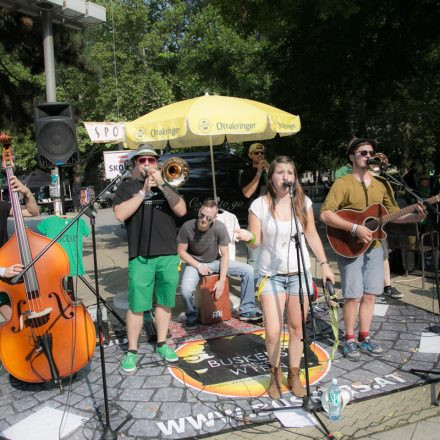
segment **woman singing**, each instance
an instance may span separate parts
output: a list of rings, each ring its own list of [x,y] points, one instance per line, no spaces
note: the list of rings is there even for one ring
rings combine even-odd
[[[281,334],[283,330],[284,310],[287,305],[289,338],[288,351],[289,366],[287,387],[296,397],[304,397],[306,393],[300,382],[299,373],[300,362],[303,350],[298,268],[295,240],[297,236],[295,222],[292,214],[291,199],[288,185],[294,185],[294,207],[299,226],[299,234],[305,267],[301,267],[301,282],[304,295],[304,313],[307,314],[308,304],[306,281],[304,275],[306,269],[309,292],[312,292],[312,277],[310,271],[310,257],[306,246],[305,239],[321,265],[323,281],[330,280],[334,283],[334,276],[328,264],[322,244],[315,226],[311,200],[305,195],[298,179],[297,173],[292,159],[286,156],[279,156],[270,164],[265,192],[253,202],[249,209],[249,230],[237,230],[237,239],[248,241],[248,245],[254,248],[259,247],[261,252],[257,265],[265,330],[265,342],[270,364],[270,383],[268,391],[271,398],[278,400],[281,396],[282,370],[280,365],[281,343]]]

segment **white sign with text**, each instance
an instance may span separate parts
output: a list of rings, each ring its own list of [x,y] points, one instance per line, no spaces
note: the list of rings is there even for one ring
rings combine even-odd
[[[124,141],[125,135],[125,127],[124,123],[104,122],[84,122],[85,127],[90,138],[93,143],[119,143]]]
[[[105,178],[111,180],[117,176],[125,171],[125,161],[129,159],[129,155],[133,152],[125,150],[119,151],[107,151],[103,152],[104,158]]]

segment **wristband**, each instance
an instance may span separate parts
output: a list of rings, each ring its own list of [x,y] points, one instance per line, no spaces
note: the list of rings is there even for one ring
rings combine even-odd
[[[141,195],[142,198],[144,199],[146,195],[146,194],[142,189],[138,191],[138,194]]]
[[[251,239],[245,243],[249,244],[247,245],[251,245],[255,244],[256,240],[256,236],[255,233],[252,232],[252,239]]]
[[[0,277],[4,277],[5,273],[7,268],[5,267],[0,267]]]
[[[352,226],[351,233],[354,238],[356,235],[356,231],[358,227],[358,226],[359,225],[354,223]]]
[[[321,266],[323,266],[325,264],[329,264],[327,260],[320,262]]]
[[[162,188],[167,186],[167,184],[164,180],[163,182],[160,186],[161,188],[162,186]]]

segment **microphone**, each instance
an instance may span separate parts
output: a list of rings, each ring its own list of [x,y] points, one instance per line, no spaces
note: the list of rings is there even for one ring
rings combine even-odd
[[[329,280],[327,280],[325,284],[325,288],[326,288],[330,296],[334,296],[335,295],[335,291],[333,283]]]
[[[126,178],[131,177],[134,166],[133,161],[130,159],[124,161],[124,171],[122,172],[120,177],[122,180]]]
[[[294,186],[294,182],[292,181],[285,181],[284,180],[283,185],[285,188],[289,188]]]
[[[131,177],[132,173],[132,171],[128,169],[126,169],[120,176],[121,179],[123,180],[129,177]]]
[[[367,163],[368,166],[375,165],[381,166],[384,164],[381,161],[381,160],[374,158],[369,158],[366,163]]]
[[[283,183],[283,187],[285,188],[289,188],[289,190],[290,196],[293,196],[295,191],[295,182],[293,181],[284,181]]]

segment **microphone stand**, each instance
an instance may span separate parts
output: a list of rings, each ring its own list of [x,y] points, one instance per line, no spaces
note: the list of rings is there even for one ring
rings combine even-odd
[[[313,401],[311,397],[308,364],[308,358],[305,309],[304,304],[304,290],[302,284],[301,274],[303,273],[305,281],[308,298],[310,299],[310,292],[303,251],[301,244],[301,237],[299,233],[299,225],[295,210],[294,202],[295,192],[295,183],[288,185],[291,202],[291,209],[296,228],[296,234],[290,238],[295,241],[296,252],[298,268],[299,290],[299,296],[301,315],[302,337],[304,358],[306,386],[306,395],[303,399],[302,408],[306,411],[314,416],[324,430],[327,439],[333,439],[334,437],[327,427],[318,415],[317,416],[316,410],[320,408],[320,403]],[[297,408],[297,406],[289,406],[291,407],[273,408],[264,411],[270,411],[289,410],[293,408]],[[311,312],[312,314],[312,307],[310,307]]]
[[[132,174],[127,170],[126,172],[117,176],[99,193],[97,197],[91,199],[88,204],[84,205],[83,207],[66,227],[58,233],[56,237],[47,244],[19,274],[10,280],[11,284],[16,284],[21,281],[24,275],[53,245],[64,233],[76,223],[83,214],[89,215],[92,234],[93,257],[95,284],[95,289],[91,291],[96,294],[97,322],[99,346],[100,350],[101,372],[104,398],[105,418],[105,426],[103,434],[101,438],[104,440],[113,440],[117,438],[117,431],[132,417],[130,416],[124,421],[114,430],[111,428],[110,421],[107,388],[105,364],[103,342],[102,317],[100,305],[100,301],[106,302],[101,297],[99,293],[97,258],[96,244],[95,217],[96,212],[93,207],[94,203],[111,187],[124,178]],[[113,309],[109,309],[114,313]],[[120,322],[124,322],[119,318]]]
[[[385,179],[386,180],[391,183],[394,183],[401,188],[403,188],[405,192],[411,196],[419,203],[423,204],[427,209],[428,213],[434,216],[440,216],[440,212],[430,203],[419,196],[404,182],[402,177],[400,181],[386,171],[386,167],[381,168],[381,174],[383,174]],[[436,291],[439,310],[440,310],[440,291],[439,282],[438,265],[438,261],[436,261],[436,255],[433,255],[434,265],[434,272]],[[412,368],[409,372],[414,373],[431,374],[440,375],[440,370],[432,370],[416,369]],[[430,235],[431,243],[434,244],[434,239],[431,227]],[[438,401],[440,398],[440,393],[436,400]],[[434,254],[438,252],[438,250],[434,250]]]

